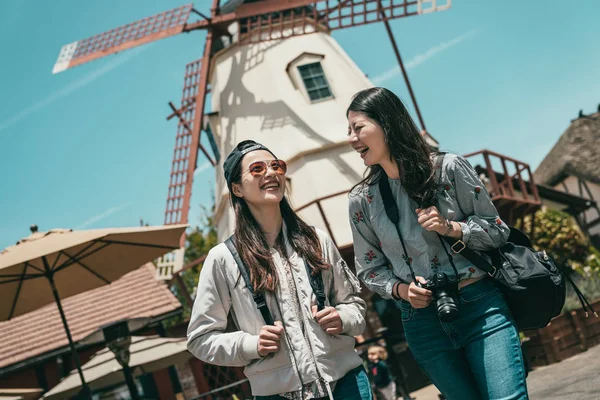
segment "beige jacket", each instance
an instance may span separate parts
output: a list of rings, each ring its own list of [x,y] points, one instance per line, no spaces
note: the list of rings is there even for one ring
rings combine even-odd
[[[328,305],[335,307],[342,319],[343,333],[339,335],[328,335],[312,317],[311,308],[316,302],[303,262],[287,243],[287,252],[292,255],[289,260],[299,294],[300,304],[312,351],[308,347],[293,309],[286,279],[280,279],[275,295],[267,294],[266,298],[268,307],[274,319],[283,321],[285,336],[282,340],[280,351],[263,358],[258,355],[258,334],[264,322],[231,254],[223,242],[210,251],[203,265],[187,334],[189,351],[204,362],[225,366],[245,366],[244,372],[250,382],[253,395],[258,396],[280,394],[301,389],[302,385],[314,381],[318,378],[316,367],[320,376],[331,382],[338,380],[363,362],[354,349],[355,341],[354,336],[361,334],[365,327],[365,302],[359,297],[360,283],[343,260],[333,242],[324,232],[317,230],[326,259],[332,267],[322,273]],[[272,254],[279,276],[284,276],[284,266],[278,252],[272,249]],[[230,312],[239,331],[226,332],[227,318]]]

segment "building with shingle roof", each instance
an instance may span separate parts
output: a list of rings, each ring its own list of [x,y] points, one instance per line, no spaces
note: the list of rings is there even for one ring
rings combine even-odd
[[[578,222],[583,230],[588,234],[596,247],[600,247],[600,211],[597,204],[600,199],[600,104],[596,113],[585,115],[581,110],[578,117],[574,119],[538,167],[534,173],[534,178],[538,184],[542,184],[591,200],[596,203],[591,208],[577,216]]]
[[[39,387],[45,391],[52,387],[73,368],[67,339],[57,306],[53,303],[39,309],[0,323],[0,388],[19,387]],[[62,304],[74,341],[79,341],[104,325],[118,320],[145,317],[150,318],[150,326],[157,325],[163,320],[180,312],[181,304],[164,283],[155,279],[154,265],[148,263],[110,284],[64,299]],[[104,345],[81,346],[79,351],[82,363],[86,362],[93,353]]]

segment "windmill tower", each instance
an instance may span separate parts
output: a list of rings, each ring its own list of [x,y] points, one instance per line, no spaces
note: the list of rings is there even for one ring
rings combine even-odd
[[[170,102],[171,114],[166,118],[178,120],[176,139],[165,216],[165,224],[187,223],[194,175],[200,150],[216,169],[217,221],[220,240],[232,231],[233,222],[222,174],[220,154],[227,154],[238,141],[250,138],[266,143],[279,157],[289,162],[290,194],[293,205],[309,223],[329,232],[340,248],[352,244],[347,220],[346,193],[362,174],[363,166],[346,143],[345,107],[353,93],[373,85],[329,34],[335,30],[379,22],[384,22],[424,132],[425,127],[389,25],[389,20],[444,10],[450,7],[452,1],[421,0],[229,0],[220,7],[219,0],[213,0],[209,17],[188,4],[114,29],[87,39],[63,46],[53,72],[57,73],[99,58],[167,37],[196,30],[207,30],[203,57],[187,65],[180,107]],[[181,240],[181,247],[158,262],[157,275],[163,279],[177,278],[183,267],[185,236]],[[212,155],[199,142],[203,131],[211,144]],[[206,94],[211,91],[211,111],[205,114]],[[196,22],[188,22],[192,13],[200,17]]]

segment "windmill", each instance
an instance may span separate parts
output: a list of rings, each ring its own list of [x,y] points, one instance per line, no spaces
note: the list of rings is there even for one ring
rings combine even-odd
[[[444,10],[450,7],[451,1],[417,0],[229,0],[219,8],[219,0],[213,0],[210,15],[206,15],[189,4],[142,19],[94,36],[63,46],[52,72],[57,73],[100,58],[171,36],[198,30],[207,30],[202,58],[192,62],[186,66],[182,99],[179,108],[169,101],[171,112],[167,119],[177,118],[178,124],[165,215],[165,224],[187,223],[194,175],[200,150],[213,166],[217,166],[219,161],[219,148],[210,129],[205,122],[205,109],[206,97],[210,90],[209,73],[215,54],[227,47],[234,46],[242,47],[266,43],[272,43],[309,34],[322,33],[329,34],[331,31],[380,22],[384,23],[405,80],[421,126],[425,133],[425,126],[389,24],[390,20]],[[181,247],[161,260],[158,265],[159,276],[167,279],[182,268],[185,237],[181,237]],[[204,129],[211,145],[212,156],[200,142],[201,134]],[[192,13],[199,18],[190,23]]]

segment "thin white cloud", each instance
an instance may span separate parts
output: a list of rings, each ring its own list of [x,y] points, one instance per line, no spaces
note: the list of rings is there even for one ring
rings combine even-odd
[[[82,229],[99,221],[106,218],[112,214],[130,206],[133,203],[130,201],[114,207],[108,209],[101,213],[90,218],[77,227],[75,229]]]
[[[406,69],[412,69],[418,66],[439,53],[452,47],[457,45],[476,34],[477,30],[472,30],[448,41],[440,43],[437,45],[429,49],[425,52],[417,55],[410,60],[405,65]],[[400,66],[395,66],[374,77],[372,81],[375,85],[379,85],[395,77],[401,73]]]
[[[46,107],[57,100],[70,94],[93,82],[114,69],[127,62],[150,46],[148,45],[140,47],[136,48],[123,55],[116,56],[113,60],[102,67],[95,70],[52,94],[36,103],[22,110],[12,117],[0,122],[0,132],[28,117],[32,114]]]
[[[207,161],[199,167],[198,167],[194,173],[194,176],[196,176],[198,175],[205,170],[211,167],[213,165],[209,162]]]

